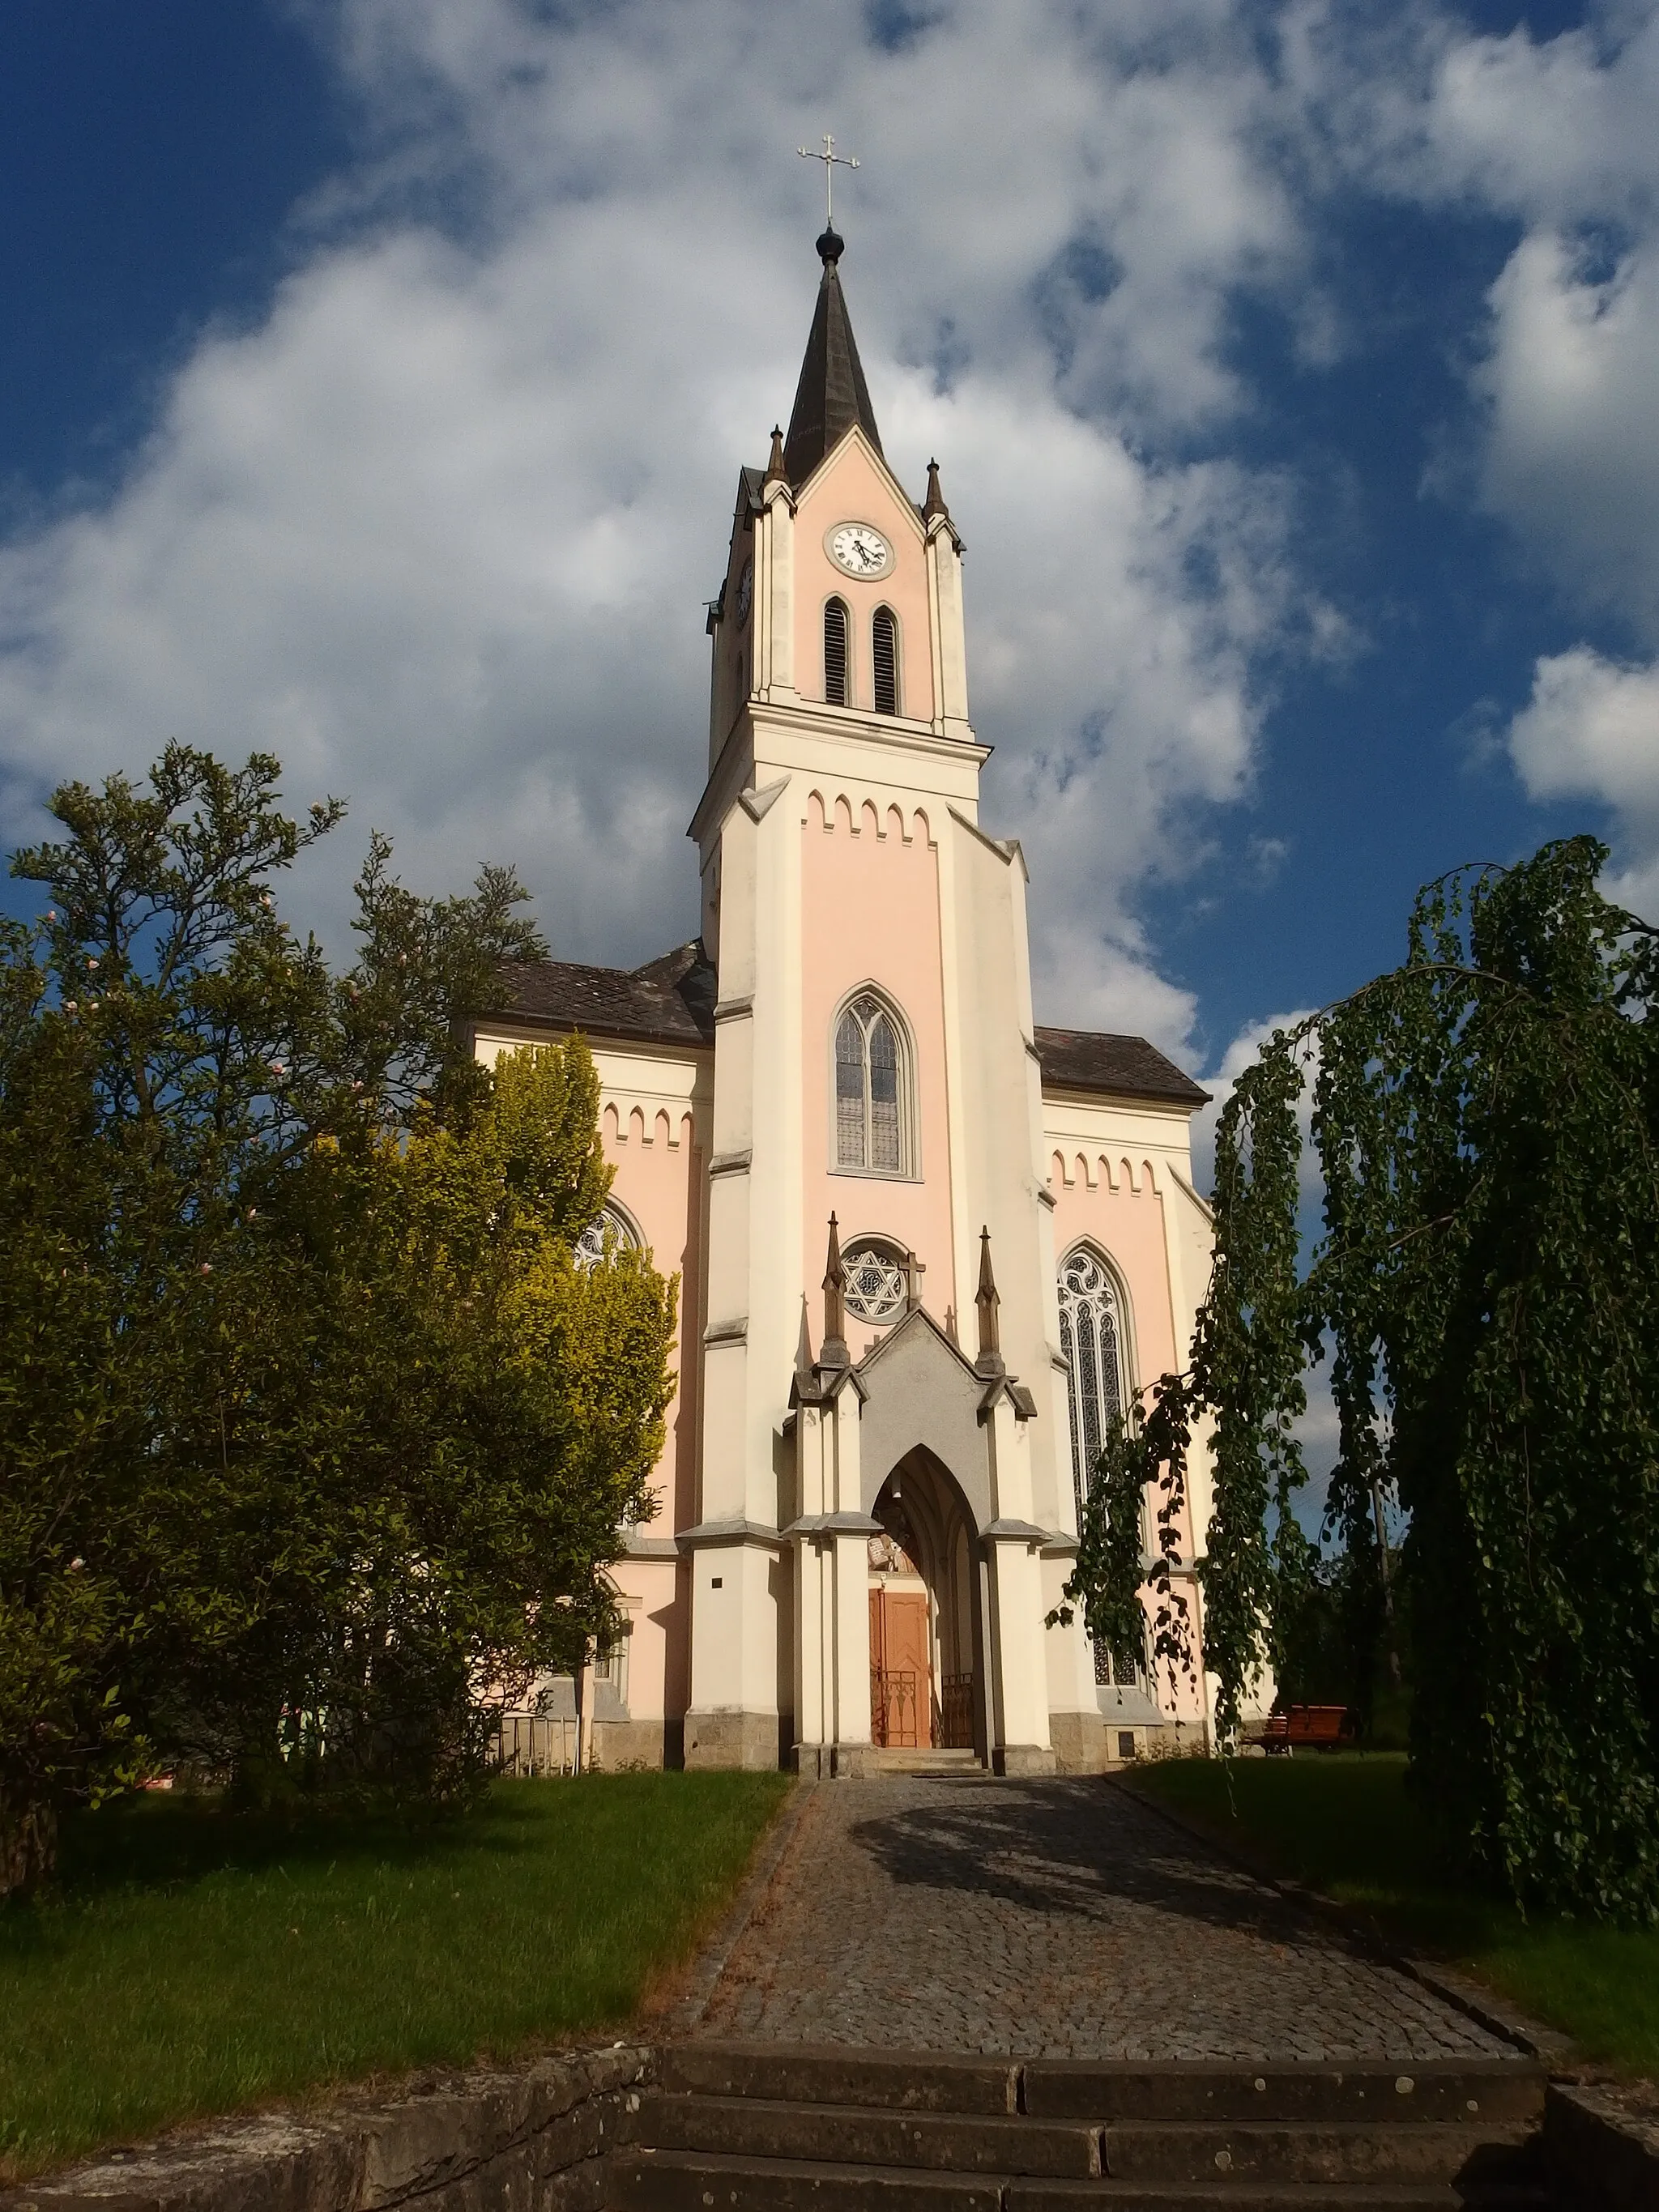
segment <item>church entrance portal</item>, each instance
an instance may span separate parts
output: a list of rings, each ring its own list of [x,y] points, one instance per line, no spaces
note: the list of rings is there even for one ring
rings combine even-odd
[[[875,1745],[895,1748],[975,1749],[980,1734],[977,1688],[976,1578],[969,1522],[955,1485],[927,1452],[908,1453],[887,1479],[873,1507],[882,1533],[869,1539],[872,1737]]]

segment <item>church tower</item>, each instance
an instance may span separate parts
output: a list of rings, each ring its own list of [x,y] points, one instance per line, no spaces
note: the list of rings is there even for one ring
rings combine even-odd
[[[501,1012],[478,1026],[482,1057],[555,1030],[592,1039],[616,1179],[609,1228],[683,1272],[679,1381],[655,1522],[629,1533],[616,1579],[633,1627],[605,1711],[617,1754],[844,1776],[930,1758],[1019,1772],[1094,1769],[1175,1726],[1205,1726],[1202,1701],[1157,1691],[1143,1661],[1094,1651],[1079,1623],[1054,1620],[1105,1425],[1132,1389],[1183,1360],[1208,1265],[1207,1217],[1191,1188],[1188,1121],[1205,1095],[1143,1041],[1034,1025],[1022,850],[980,825],[981,746],[969,720],[961,541],[933,463],[918,502],[887,461],[842,284],[842,239],[825,229],[816,305],[787,431],[774,430],[767,465],[740,471],[723,582],[708,615],[712,651],[708,781],[690,825],[701,869],[701,938],[629,973],[550,962],[510,972]]]
[[[1051,1767],[1055,1706],[1079,1733],[1097,1729],[1092,1669],[1079,1632],[1045,1631],[1044,1550],[1076,1534],[1053,1443],[1065,1431],[1030,990],[1022,854],[978,827],[981,748],[969,720],[960,541],[933,466],[923,501],[913,501],[885,459],[841,282],[842,239],[825,231],[817,300],[787,437],[775,433],[768,467],[740,477],[725,581],[714,609],[709,782],[691,827],[702,858],[703,941],[718,969],[702,1455],[702,1534],[693,1583],[688,1762],[770,1764],[776,1755],[775,1680],[805,1759],[845,1767],[872,1745],[872,1641],[899,1639],[943,1717],[939,1683],[972,1683],[976,1708],[959,1731],[1000,1766]],[[803,1314],[816,1326],[830,1215],[843,1258],[860,1261],[875,1294],[852,1292],[817,1363],[797,1362]],[[933,1618],[926,1625],[870,1588],[870,1544],[887,1537],[913,1570]],[[982,1265],[994,1271],[1000,1342],[981,1360],[975,1304]],[[781,1435],[780,1382],[799,1369],[789,1437]]]

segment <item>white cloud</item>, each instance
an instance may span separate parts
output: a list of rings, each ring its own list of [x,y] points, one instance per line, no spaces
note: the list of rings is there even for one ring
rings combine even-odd
[[[1477,379],[1491,405],[1491,434],[1484,474],[1485,496],[1583,599],[1626,614],[1641,635],[1659,642],[1659,234],[1628,252],[1602,277],[1591,274],[1586,250],[1551,230],[1530,234],[1516,251],[1492,291],[1491,351]]]
[[[331,787],[354,800],[347,860],[371,821],[393,832],[411,876],[447,884],[485,855],[518,860],[560,951],[598,959],[640,959],[695,926],[693,860],[681,837],[701,782],[706,677],[700,605],[720,571],[734,476],[789,402],[811,308],[817,178],[792,149],[842,119],[864,167],[843,203],[848,289],[890,456],[914,484],[935,447],[969,547],[972,672],[980,731],[997,746],[987,819],[1026,840],[1044,1011],[1182,1041],[1192,1002],[1161,980],[1133,915],[1145,884],[1193,864],[1204,814],[1248,790],[1260,744],[1255,656],[1327,629],[1292,571],[1283,487],[1249,468],[1158,456],[1240,401],[1222,356],[1237,287],[1295,289],[1304,244],[1263,131],[1276,96],[1239,14],[1224,0],[1135,0],[1098,22],[1052,0],[957,0],[902,52],[878,51],[854,0],[780,6],[737,0],[553,13],[507,0],[343,0],[328,18],[340,66],[372,119],[371,150],[313,203],[317,242],[252,330],[203,336],[117,493],[0,554],[0,746],[21,832],[28,799],[64,774],[143,766],[167,737],[281,754],[296,799]]]
[[[1609,894],[1647,915],[1659,916],[1659,665],[1623,665],[1583,645],[1537,661],[1531,700],[1510,724],[1508,738],[1511,757],[1530,795],[1540,799],[1592,799],[1613,810],[1617,825],[1619,871],[1608,883]]]
[[[1589,24],[1540,41],[1522,27],[1499,37],[1472,35],[1451,10],[1426,2],[1354,20],[1321,0],[1309,0],[1291,15],[1288,63],[1305,115],[1318,125],[1316,164],[1322,176],[1337,176],[1455,215],[1494,216],[1519,225],[1522,234],[1489,290],[1484,325],[1468,333],[1471,386],[1486,410],[1486,438],[1473,463],[1479,495],[1572,596],[1631,622],[1638,635],[1659,644],[1659,538],[1652,529],[1659,477],[1659,7],[1647,0],[1595,7]]]

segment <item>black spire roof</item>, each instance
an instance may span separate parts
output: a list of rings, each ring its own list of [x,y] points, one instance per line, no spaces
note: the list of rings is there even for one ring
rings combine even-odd
[[[785,447],[785,462],[791,483],[799,486],[854,422],[860,424],[879,453],[881,443],[839,278],[838,263],[845,241],[829,228],[816,241],[824,268]]]

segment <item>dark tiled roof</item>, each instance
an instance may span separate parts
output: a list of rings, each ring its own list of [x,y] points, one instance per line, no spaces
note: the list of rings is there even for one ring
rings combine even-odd
[[[580,1030],[594,1035],[695,1048],[712,1044],[717,975],[699,940],[680,946],[632,971],[561,962],[509,963],[503,967],[501,1000],[488,1012],[500,1018]],[[1146,1041],[1134,1036],[1038,1028],[1035,1032],[1043,1082],[1052,1087],[1151,1098],[1193,1109],[1207,1102],[1207,1095]]]
[[[824,267],[785,447],[785,465],[792,485],[799,486],[853,425],[860,423],[879,453],[881,444],[839,276],[838,260],[842,241],[828,231],[818,243]]]
[[[696,1048],[713,1043],[716,977],[699,940],[679,947],[632,971],[562,962],[506,963],[501,972],[504,989],[499,1004],[489,1011],[500,1018],[581,1030],[587,1034]]]
[[[1043,1084],[1056,1088],[1148,1098],[1194,1109],[1208,1103],[1209,1095],[1141,1037],[1038,1027],[1034,1031]]]

